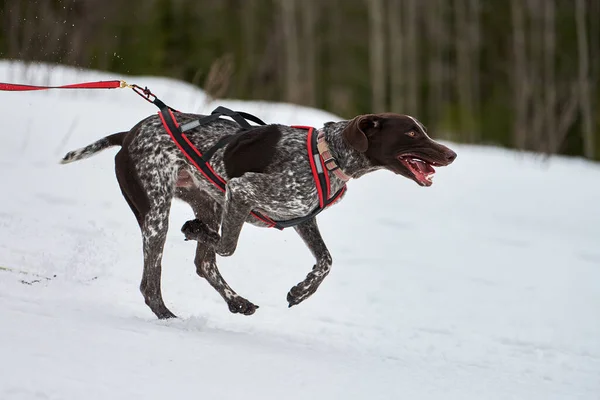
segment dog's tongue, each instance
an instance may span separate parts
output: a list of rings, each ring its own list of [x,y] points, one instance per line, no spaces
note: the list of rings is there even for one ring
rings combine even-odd
[[[413,160],[414,164],[418,169],[421,173],[425,175],[428,174],[435,172],[435,171],[432,166],[420,160]]]

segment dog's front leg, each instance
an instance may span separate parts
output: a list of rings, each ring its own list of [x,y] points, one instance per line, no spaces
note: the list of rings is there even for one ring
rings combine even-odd
[[[211,286],[220,294],[227,304],[231,312],[246,315],[252,315],[258,307],[235,292],[224,279],[217,266],[215,254],[215,247],[220,238],[218,234],[219,224],[222,214],[222,207],[203,192],[190,190],[179,190],[179,198],[187,202],[193,209],[197,219],[186,222],[182,228],[187,240],[197,240],[197,244],[195,262],[197,274],[208,281]]]
[[[315,293],[325,277],[329,274],[332,263],[332,258],[322,238],[317,225],[316,219],[313,218],[305,222],[296,226],[295,229],[308,247],[316,259],[316,263],[313,267],[312,271],[308,274],[305,280],[299,283],[290,290],[287,296],[289,307],[299,304]]]
[[[237,246],[237,242],[242,228],[253,207],[249,203],[234,185],[230,186],[231,181],[227,185],[227,189],[225,197],[225,202],[221,218],[221,235],[214,231],[205,223],[199,219],[187,221],[181,229],[187,240],[196,240],[214,248],[214,251],[221,256],[229,256],[233,254]]]
[[[222,256],[231,256],[235,251],[241,230],[253,207],[248,195],[253,193],[246,193],[247,188],[244,183],[242,178],[234,178],[228,182],[221,222],[221,237],[215,248],[216,253]]]

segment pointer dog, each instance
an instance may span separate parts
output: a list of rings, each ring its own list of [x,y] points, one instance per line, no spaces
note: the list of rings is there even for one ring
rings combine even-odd
[[[319,205],[319,198],[307,152],[307,130],[280,125],[270,125],[255,127],[238,136],[214,154],[210,163],[215,172],[227,181],[225,194],[208,181],[184,155],[165,130],[159,116],[151,116],[141,121],[129,131],[110,135],[86,147],[68,153],[61,162],[68,163],[88,157],[111,146],[122,146],[115,158],[116,176],[123,195],[135,215],[141,229],[143,241],[144,267],[140,288],[146,303],[159,319],[176,317],[165,305],[161,293],[161,262],[168,226],[170,208],[173,198],[179,198],[191,205],[196,219],[185,223],[182,230],[186,238],[197,241],[195,261],[197,274],[207,280],[225,300],[231,312],[252,315],[258,307],[235,292],[222,277],[216,265],[216,255],[229,256],[234,253],[242,226],[246,222],[261,226],[267,226],[249,214],[254,211],[275,220],[287,220],[306,216]],[[325,123],[319,132],[328,147],[331,164],[326,162],[330,193],[335,193],[345,185],[345,179],[358,178],[372,171],[386,169],[414,181],[421,186],[432,186],[433,167],[450,165],[456,157],[456,153],[429,137],[424,126],[412,116],[385,113],[362,115],[347,121]],[[292,288],[287,295],[289,306],[299,304],[313,294],[330,271],[332,259],[320,234],[315,217],[293,226],[316,259],[316,263],[305,279]],[[223,137],[240,131],[239,124],[229,120],[219,119],[185,132],[187,139],[203,153]],[[179,122],[183,124],[199,119],[200,115],[175,113]]]

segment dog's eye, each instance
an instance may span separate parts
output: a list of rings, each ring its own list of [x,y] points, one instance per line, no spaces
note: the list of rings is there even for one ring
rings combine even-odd
[[[410,132],[406,132],[406,136],[407,135],[410,137],[415,137],[416,135],[417,134],[413,131],[408,131]]]

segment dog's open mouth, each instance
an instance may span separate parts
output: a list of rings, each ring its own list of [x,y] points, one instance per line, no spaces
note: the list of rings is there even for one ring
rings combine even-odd
[[[429,161],[424,160],[416,156],[412,155],[401,155],[403,156],[398,156],[398,160],[412,173],[414,179],[419,185],[424,186],[431,186],[433,182],[432,181],[435,170],[432,166],[440,166],[441,164]]]

